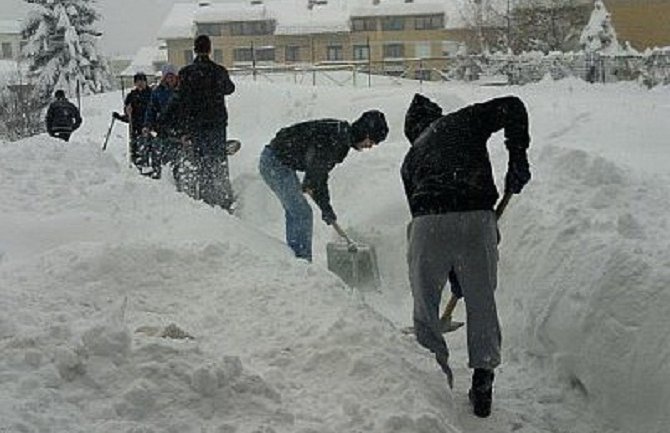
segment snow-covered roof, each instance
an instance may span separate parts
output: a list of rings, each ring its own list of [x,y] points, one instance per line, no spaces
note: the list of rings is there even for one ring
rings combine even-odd
[[[424,15],[445,13],[445,7],[444,3],[437,3],[419,2],[415,1],[408,3],[402,0],[397,1],[387,0],[375,5],[371,3],[364,6],[353,7],[351,10],[351,16],[358,17],[387,16],[410,15]]]
[[[275,0],[270,3],[274,14],[277,18],[277,27],[275,33],[287,35],[293,34],[349,32],[349,12],[347,2],[343,1],[331,0],[324,4],[315,4],[311,9],[307,8],[307,0]]]
[[[6,20],[2,19],[4,20],[0,20],[0,34],[21,34],[21,27],[22,23],[21,20]]]
[[[156,66],[168,62],[167,54],[167,50],[152,46],[147,46],[145,47],[141,47],[136,54],[128,67],[123,70],[120,75],[123,76],[132,76],[138,72],[143,72],[148,75],[154,75],[160,70]]]
[[[249,1],[239,1],[220,3],[208,1],[175,4],[158,32],[158,39],[167,39],[190,38],[194,36],[195,24],[248,21],[275,20],[277,28],[274,34],[290,34],[344,32],[349,30],[349,21],[352,16],[377,16],[445,14],[445,27],[450,28],[462,27],[462,18],[460,13],[458,0],[446,0],[439,2],[432,0],[414,0],[408,3],[403,0],[382,0],[375,6],[372,0],[327,0],[308,8],[308,0],[267,0],[263,3],[253,4]]]
[[[194,3],[175,3],[158,31],[157,38],[160,39],[172,39],[189,38],[194,35],[194,15],[198,8],[198,5]]]
[[[251,21],[261,21],[275,18],[271,9],[264,4],[252,4],[249,2],[235,2],[233,3],[211,3],[198,7],[194,15],[194,21],[197,23],[213,23],[228,22]]]

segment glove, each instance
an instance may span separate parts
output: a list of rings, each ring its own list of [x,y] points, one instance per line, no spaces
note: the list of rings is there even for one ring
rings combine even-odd
[[[332,209],[328,209],[326,210],[322,210],[322,220],[328,225],[330,225],[337,220],[337,219],[336,215]]]
[[[529,170],[529,164],[524,153],[523,157],[511,158],[508,164],[508,168],[505,179],[505,191],[515,194],[519,194],[525,185],[531,178],[531,174]]]

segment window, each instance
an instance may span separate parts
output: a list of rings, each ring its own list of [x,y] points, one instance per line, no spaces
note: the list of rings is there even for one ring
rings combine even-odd
[[[230,28],[232,36],[249,35],[262,35],[271,34],[274,30],[274,22],[270,21],[248,21],[246,22],[234,22],[230,24]]]
[[[5,59],[9,59],[13,57],[12,51],[12,47],[11,43],[9,43],[3,42],[1,47],[2,51],[2,58]]]
[[[369,46],[367,45],[354,45],[353,48],[353,59],[356,60],[368,60],[369,58]]]
[[[431,77],[431,70],[425,69],[420,69],[415,71],[415,79],[417,80],[426,81],[430,81]]]
[[[257,61],[274,61],[275,59],[275,48],[273,47],[260,47],[255,49],[255,56]]]
[[[287,46],[285,52],[285,61],[289,62],[293,62],[300,61],[300,47],[298,46]]]
[[[405,18],[403,17],[384,17],[382,21],[382,30],[387,31],[397,31],[404,30]]]
[[[221,64],[222,64],[224,60],[223,57],[223,51],[220,49],[214,49],[213,52],[213,58],[214,62]]]
[[[233,51],[234,62],[249,62],[253,61],[253,56],[251,48],[235,48]]]
[[[388,44],[385,44],[383,48],[384,58],[400,58],[404,57],[404,45],[400,43],[392,43]]]
[[[352,31],[376,31],[376,18],[355,18],[351,20]]]
[[[189,64],[193,62],[194,55],[192,50],[188,49],[190,50],[184,50],[183,52],[184,60],[185,64]]]
[[[439,29],[444,28],[444,19],[443,15],[434,15],[430,16],[421,16],[415,18],[415,30],[424,30]]]
[[[330,61],[338,61],[343,60],[343,49],[342,45],[332,45],[327,47],[327,60]]]
[[[426,58],[431,57],[431,43],[429,42],[417,42],[415,46],[415,57],[422,58]]]
[[[221,24],[217,23],[199,23],[195,26],[197,26],[197,35],[218,36],[222,36],[222,28]]]
[[[461,43],[457,41],[453,41],[446,40],[442,41],[442,55],[445,56],[454,56],[458,53],[461,48]]]

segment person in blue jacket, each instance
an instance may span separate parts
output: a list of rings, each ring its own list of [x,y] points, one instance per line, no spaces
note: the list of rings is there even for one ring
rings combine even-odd
[[[148,145],[147,150],[152,170],[151,176],[154,178],[160,178],[161,172],[161,164],[169,159],[171,143],[165,135],[161,133],[161,117],[165,112],[171,99],[174,95],[178,84],[178,79],[177,70],[174,65],[166,64],[161,69],[161,80],[159,84],[152,89],[148,104],[145,113],[143,134]]]

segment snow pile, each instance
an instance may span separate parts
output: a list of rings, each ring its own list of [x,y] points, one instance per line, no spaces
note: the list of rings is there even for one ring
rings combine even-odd
[[[295,86],[236,79],[238,90],[228,101],[231,115],[229,135],[243,140],[242,151],[231,159],[232,182],[242,198],[236,218],[177,193],[168,178],[153,182],[125,168],[125,130],[117,125],[105,154],[99,151],[110,117],[121,101],[117,93],[84,99],[84,124],[67,145],[42,135],[15,143],[0,142],[0,293],[0,431],[119,432],[461,432],[525,431],[579,433],[620,430],[662,433],[669,421],[664,405],[670,397],[667,246],[668,160],[665,123],[670,110],[665,87],[650,93],[632,85],[592,86],[578,80],[546,81],[521,88],[480,88],[450,83],[448,87],[388,80],[372,88]],[[528,103],[531,120],[531,182],[522,195],[513,199],[501,221],[499,308],[503,326],[504,361],[496,379],[494,413],[488,421],[472,417],[466,395],[469,384],[464,333],[448,335],[457,384],[451,393],[431,356],[397,328],[410,324],[411,308],[405,259],[405,225],[409,220],[398,171],[407,146],[401,127],[405,110],[415,91],[422,91],[448,110],[497,95],[516,93]],[[283,242],[282,208],[260,180],[257,170],[259,152],[280,127],[308,118],[334,117],[352,120],[369,107],[384,109],[392,129],[388,141],[369,152],[354,152],[331,173],[331,195],[341,223],[355,239],[376,245],[383,285],[381,293],[357,293],[325,269],[325,243],[335,238],[328,226],[315,222],[314,265],[295,260]],[[495,135],[489,147],[499,185],[507,162],[501,135]],[[180,333],[159,336],[167,326],[174,326],[195,338],[172,338]]]

